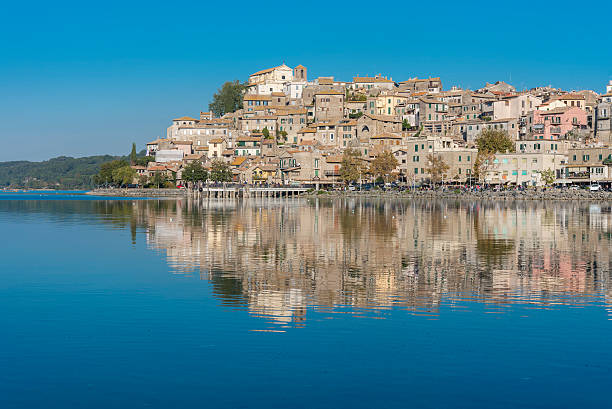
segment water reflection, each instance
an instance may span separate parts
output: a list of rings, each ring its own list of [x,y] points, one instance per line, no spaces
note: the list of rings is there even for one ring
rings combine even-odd
[[[261,316],[282,325],[304,325],[309,307],[330,312],[359,311],[375,315],[390,307],[402,308],[414,313],[438,315],[443,308],[460,308],[469,300],[482,302],[492,311],[503,311],[514,304],[551,308],[560,304],[579,306],[596,302],[610,311],[610,207],[574,203],[422,201],[332,200],[306,199],[298,200],[265,199],[246,201],[214,201],[203,204],[192,200],[123,202],[101,204],[97,211],[122,215],[127,210],[131,220],[117,219],[135,233],[138,226],[145,226],[148,246],[164,253],[173,274],[196,275],[211,283],[215,295],[226,305],[245,306],[254,316]]]
[[[78,223],[91,216],[92,223],[99,223],[100,218],[118,228],[130,230],[133,243],[143,231],[148,247],[165,255],[172,274],[198,277],[211,283],[213,293],[224,305],[242,308],[279,326],[297,326],[306,324],[309,310],[326,311],[331,317],[338,312],[382,317],[388,308],[401,308],[415,314],[438,316],[444,312],[478,303],[491,312],[509,311],[515,306],[534,308],[554,308],[559,305],[583,306],[589,304],[600,304],[610,319],[610,255],[612,216],[610,205],[576,203],[429,201],[339,199],[262,199],[246,201],[210,201],[204,203],[192,200],[38,202],[34,201],[4,202],[2,210],[34,216],[45,210],[65,222],[78,213]]]

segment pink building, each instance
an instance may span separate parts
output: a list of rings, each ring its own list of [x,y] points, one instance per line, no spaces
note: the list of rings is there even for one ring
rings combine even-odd
[[[554,140],[563,139],[567,133],[573,130],[583,130],[587,128],[587,114],[584,109],[576,107],[562,107],[546,111],[537,110],[533,111],[533,120],[532,131],[535,139]]]

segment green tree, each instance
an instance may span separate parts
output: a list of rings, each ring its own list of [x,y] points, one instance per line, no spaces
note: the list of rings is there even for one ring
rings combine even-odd
[[[407,120],[408,119],[404,119],[402,122],[402,130],[405,130],[403,131],[410,129],[410,125]]]
[[[476,140],[476,144],[478,148],[478,154],[474,164],[474,176],[480,180],[485,177],[487,169],[491,166],[496,153],[515,152],[515,145],[513,141],[510,137],[507,132],[501,130],[485,129],[481,133]]]
[[[358,181],[363,173],[365,173],[366,169],[362,160],[360,151],[349,148],[345,150],[343,156],[341,164],[340,173],[340,177],[344,182],[348,184],[352,182]]]
[[[165,186],[168,181],[168,179],[167,175],[163,172],[158,171],[154,173],[150,179],[150,184],[158,188]]]
[[[548,169],[541,171],[541,177],[545,185],[549,186],[553,184],[555,180],[555,174],[553,170],[551,169]]]
[[[146,167],[147,166],[149,162],[154,162],[155,160],[156,159],[152,156],[142,156],[136,158],[135,165],[142,166]]]
[[[418,138],[420,135],[423,129],[423,125],[422,124],[416,133],[415,132],[414,138]]]
[[[199,160],[195,160],[187,165],[183,170],[182,175],[182,180],[193,183],[202,182],[206,181],[208,178],[208,172],[204,168]]]
[[[377,179],[382,178],[386,182],[390,181],[392,178],[391,172],[398,166],[398,162],[394,155],[388,150],[386,150],[381,153],[371,162],[370,167],[370,173],[374,175]]]
[[[145,187],[148,185],[149,181],[149,180],[148,176],[143,174],[138,177],[138,183],[140,187]]]
[[[130,155],[130,163],[131,165],[135,165],[137,160],[136,144],[134,142],[132,145],[132,149]]]
[[[128,165],[115,169],[112,173],[113,177],[113,181],[115,185],[120,186],[131,184],[134,180],[137,175],[134,169],[133,169]]]
[[[242,107],[243,101],[243,95],[245,88],[245,84],[240,83],[238,80],[225,82],[221,88],[213,96],[213,101],[209,104],[209,108],[215,115],[220,116],[225,115],[223,114],[234,112]]]
[[[264,127],[262,131],[262,133],[265,139],[269,139],[270,137],[270,132],[267,127]]]
[[[446,171],[448,171],[449,167],[445,162],[439,155],[429,154],[427,157],[428,162],[428,166],[425,170],[430,174],[431,180],[434,184],[441,182],[442,178]]]
[[[111,185],[115,184],[113,175],[114,171],[120,168],[128,166],[129,168],[129,164],[125,160],[121,159],[105,163],[100,166],[100,170],[98,174],[95,178],[96,184],[101,185]]]
[[[476,139],[476,143],[479,152],[495,153],[514,152],[515,150],[515,145],[513,141],[510,137],[507,132],[499,130],[489,129],[484,129]]]
[[[288,133],[286,131],[282,130],[278,132],[278,140],[283,142],[287,142],[288,138],[287,139]]]
[[[473,166],[473,176],[478,180],[480,180],[486,176],[486,171],[491,167],[494,158],[494,154],[486,151],[481,151],[483,152],[478,152],[476,159]]]
[[[217,159],[212,161],[211,166],[210,179],[216,182],[228,182],[232,181],[232,175],[230,167],[227,163],[219,159]]]

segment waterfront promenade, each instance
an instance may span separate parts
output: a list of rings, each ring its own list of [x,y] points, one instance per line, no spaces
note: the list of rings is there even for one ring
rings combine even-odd
[[[479,200],[560,200],[583,201],[612,201],[612,192],[604,191],[593,192],[586,190],[550,189],[504,190],[500,191],[490,190],[466,190],[450,188],[433,190],[381,190],[377,189],[366,191],[332,190],[316,190],[303,187],[210,187],[199,190],[181,189],[120,189],[114,188],[93,190],[86,193],[91,195],[108,196],[169,198],[190,196],[205,199],[261,198],[270,197],[285,198],[310,197],[326,197],[330,198],[353,197],[404,198],[433,198]]]

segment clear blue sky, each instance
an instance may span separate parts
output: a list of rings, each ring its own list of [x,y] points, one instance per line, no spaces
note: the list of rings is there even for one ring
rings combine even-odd
[[[496,80],[510,81],[519,88],[548,85],[570,89],[592,89],[600,93],[612,76],[611,2],[567,3],[561,1],[550,3],[518,0],[500,5],[494,2],[392,2],[263,2],[163,2],[10,2],[3,5],[3,20],[0,26],[0,134],[0,160],[41,160],[60,155],[80,156],[105,153],[128,153],[133,140],[142,149],[147,142],[164,133],[172,117],[206,110],[212,94],[226,80],[247,80],[249,73],[283,63],[308,66],[310,76],[329,75],[348,80],[353,76],[381,73],[399,81],[414,76],[441,76],[445,89],[453,85],[475,88]]]

